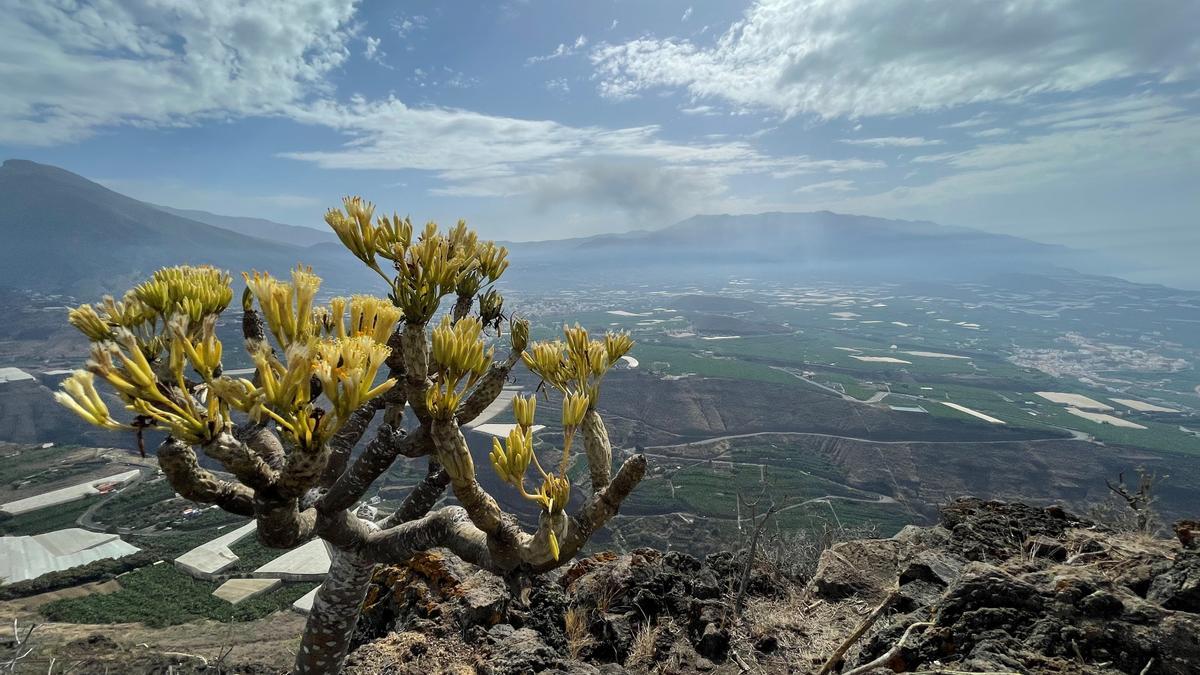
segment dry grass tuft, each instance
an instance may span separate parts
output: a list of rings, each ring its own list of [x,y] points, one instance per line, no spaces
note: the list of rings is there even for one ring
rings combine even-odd
[[[655,647],[659,634],[659,628],[657,623],[646,622],[639,629],[633,639],[630,650],[625,663],[625,667],[632,670],[643,669],[647,668],[655,662]]]
[[[568,609],[564,616],[566,638],[568,651],[572,659],[579,659],[584,649],[592,644],[593,640],[589,630],[588,610],[576,606]]]

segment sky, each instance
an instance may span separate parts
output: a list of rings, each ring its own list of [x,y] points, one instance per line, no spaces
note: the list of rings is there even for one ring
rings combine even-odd
[[[663,227],[694,214],[821,210],[960,225],[1097,251],[1134,279],[1200,289],[1200,3],[1193,0],[771,0],[417,1],[359,0],[0,0],[0,158],[20,157],[62,166],[131,196],[166,205],[322,227],[321,215],[345,194],[357,194],[418,221],[466,219],[488,238],[531,240]]]

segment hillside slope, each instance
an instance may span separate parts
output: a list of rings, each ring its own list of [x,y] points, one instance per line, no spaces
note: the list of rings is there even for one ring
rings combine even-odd
[[[6,243],[0,250],[0,285],[39,290],[90,293],[119,290],[160,265],[209,263],[236,270],[256,268],[282,272],[308,256],[303,248],[258,239],[162,211],[62,169],[24,160],[7,160],[0,168],[0,234]]]
[[[262,218],[222,215],[196,209],[181,209],[155,204],[149,204],[154,208],[173,215],[210,225],[244,235],[295,246],[305,247],[317,244],[338,243],[336,235],[328,229],[319,229],[285,224]],[[321,215],[314,210],[314,216]]]

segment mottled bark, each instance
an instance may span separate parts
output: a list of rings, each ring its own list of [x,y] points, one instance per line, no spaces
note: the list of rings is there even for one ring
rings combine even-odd
[[[493,497],[483,490],[476,479],[474,467],[469,448],[456,422],[452,420],[436,420],[431,424],[430,430],[437,458],[449,475],[452,488],[456,497],[466,510],[474,524],[485,533],[491,535],[499,531],[501,523],[501,510]]]
[[[505,361],[493,363],[489,369],[459,406],[456,412],[456,419],[460,425],[466,425],[478,418],[491,403],[493,403],[502,391],[513,366],[510,359]]]
[[[581,427],[586,457],[589,469],[593,492],[599,492],[608,486],[611,478],[612,451],[607,431],[603,420],[594,408],[589,408],[584,417]]]
[[[205,454],[218,461],[243,484],[254,490],[268,489],[278,477],[278,472],[270,467],[263,459],[246,444],[229,432],[221,432],[213,441],[203,447]]]
[[[315,532],[316,512],[313,508],[301,510],[298,499],[281,498],[275,495],[264,495],[260,493],[255,496],[254,515],[257,522],[257,537],[262,544],[271,548],[292,548],[310,539]]]
[[[404,387],[407,400],[417,418],[424,424],[429,424],[430,417],[426,404],[425,394],[430,384],[428,380],[430,348],[425,329],[425,323],[405,323],[399,338],[404,367]]]
[[[427,476],[411,490],[398,509],[381,524],[384,529],[422,517],[427,514],[441,497],[450,481],[449,476],[437,461],[431,458],[429,462]]]
[[[249,447],[273,470],[278,471],[282,469],[285,458],[285,453],[281,440],[270,428],[268,422],[250,422],[235,429],[234,436]]]
[[[317,592],[305,628],[295,662],[295,674],[300,675],[314,675],[339,672],[347,655],[364,599],[376,564],[351,552],[331,549],[331,565],[328,575]]]
[[[456,322],[461,319],[467,316],[473,305],[474,299],[474,295],[458,295],[451,314],[452,320]]]
[[[193,448],[169,436],[160,446],[157,452],[159,464],[172,488],[185,499],[204,504],[214,504],[228,512],[249,517],[254,515],[254,496],[251,490],[245,486],[217,479],[213,474],[200,467],[197,457]]]
[[[359,442],[380,408],[377,398],[365,403],[352,412],[347,420],[329,442],[330,450],[330,456],[322,476],[321,485],[329,487],[344,473],[353,449]]]
[[[644,455],[639,454],[631,457],[625,461],[607,488],[589,498],[577,515],[569,519],[567,535],[560,543],[560,551],[559,562],[553,565],[534,568],[538,573],[556,567],[563,561],[569,560],[585,545],[595,531],[601,527],[617,513],[620,506],[644,476],[647,463]]]
[[[264,321],[260,313],[251,306],[243,306],[242,327],[244,341],[248,343],[260,343],[266,340],[266,334]]]
[[[315,448],[292,447],[287,456],[284,467],[275,484],[275,488],[281,497],[288,499],[297,499],[317,485],[325,469],[330,453],[328,444]]]
[[[425,449],[422,445],[428,446],[428,435],[419,429],[407,435],[385,423],[380,426],[376,435],[348,470],[340,476],[318,502],[318,508],[324,511],[336,511],[350,508],[360,500],[378,477],[388,470],[398,455],[416,456]]]

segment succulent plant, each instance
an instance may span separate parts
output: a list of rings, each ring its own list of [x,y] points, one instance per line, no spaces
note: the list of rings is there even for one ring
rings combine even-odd
[[[373,565],[403,561],[422,549],[441,545],[477,566],[515,580],[549,570],[569,560],[614,513],[645,472],[645,459],[631,456],[613,478],[608,437],[596,407],[605,373],[633,346],[628,335],[614,332],[594,340],[582,326],[564,327],[562,340],[531,343],[529,321],[504,314],[504,300],[495,285],[509,266],[506,248],[481,240],[463,221],[444,231],[429,222],[417,233],[408,217],[376,216],[373,203],[351,196],[324,217],[346,248],[386,282],[387,298],[356,294],[316,304],[321,279],[309,268],[297,265],[286,280],[258,271],[243,274],[242,324],[245,347],[256,369],[251,379],[223,374],[224,347],[216,332],[217,321],[234,297],[230,274],[207,266],[163,268],[117,300],[110,297],[68,311],[68,321],[91,341],[91,359],[65,381],[56,399],[87,422],[109,430],[139,433],[150,425],[169,433],[156,455],[173,489],[187,498],[257,519],[260,541],[286,549],[313,537],[323,538],[334,550],[329,582],[320,589],[296,660],[297,673],[332,673],[340,669]],[[504,439],[495,438],[489,460],[500,479],[542,509],[535,532],[525,532],[480,485],[461,426],[471,422],[499,396],[512,368],[521,361],[562,397],[563,448],[555,471],[546,471],[537,455],[534,434],[537,400],[529,395],[512,399],[516,424]],[[430,458],[431,470],[395,513],[376,523],[360,520],[354,507],[399,456]],[[574,439],[582,434],[592,479],[590,494],[577,514],[569,514]],[[219,461],[233,480],[220,479],[199,466],[196,449]],[[130,418],[114,413],[96,388],[97,379],[108,384]],[[380,410],[384,421],[359,453],[354,452]],[[449,484],[460,505],[432,509]],[[509,352],[499,359],[494,344],[507,324]],[[398,429],[409,404],[417,420],[412,429]],[[451,310],[435,321],[446,297],[455,298]],[[536,488],[525,483],[532,464]]]

